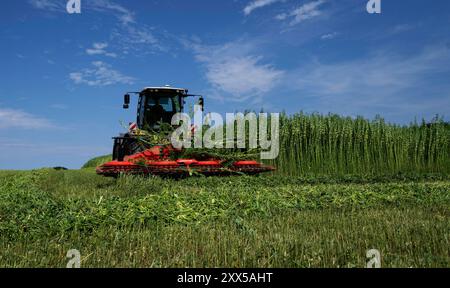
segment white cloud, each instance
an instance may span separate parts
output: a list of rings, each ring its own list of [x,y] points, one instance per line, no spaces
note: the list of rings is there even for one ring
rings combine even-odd
[[[111,0],[87,0],[82,2],[83,11],[92,11],[111,16],[117,19],[117,23],[111,32],[110,36],[114,43],[114,48],[119,49],[126,54],[132,51],[135,53],[139,52],[148,53],[152,53],[156,51],[161,51],[166,52],[168,49],[166,45],[161,44],[158,38],[164,37],[166,33],[159,33],[157,38],[153,28],[136,21],[134,12],[127,8]],[[65,0],[29,0],[31,4],[34,8],[51,12],[59,12],[66,13]],[[111,57],[117,57],[116,53],[110,53],[94,47],[86,50],[89,55],[103,55]]]
[[[309,19],[322,15],[322,11],[318,9],[321,5],[325,3],[325,0],[316,0],[318,1],[314,1],[301,5],[300,7],[296,8],[291,11],[279,14],[275,17],[276,19],[281,20],[285,20],[289,18],[293,18],[290,22],[290,26],[295,25]]]
[[[111,13],[119,20],[119,24],[111,31],[111,40],[115,43],[115,47],[119,49],[125,54],[129,54],[131,50],[136,55],[141,54],[152,53],[162,51],[168,51],[167,47],[161,44],[160,37],[155,36],[155,32],[153,28],[141,23],[137,23],[134,17],[134,13],[126,8],[111,1],[105,0],[94,0],[92,4],[92,9],[99,12]]]
[[[56,126],[48,120],[44,118],[25,112],[21,110],[5,108],[0,108],[0,129],[14,128],[25,129],[41,129],[56,128]]]
[[[117,57],[117,54],[109,52],[108,53],[105,49],[109,46],[108,45],[107,43],[94,43],[92,48],[90,48],[86,49],[86,53],[89,55],[104,55],[109,57],[113,57],[113,58]]]
[[[316,101],[321,109],[341,113],[374,113],[374,111],[383,111],[383,115],[391,115],[403,113],[408,114],[439,113],[448,114],[448,106],[444,104],[450,104],[450,94],[445,91],[450,91],[450,84],[441,80],[447,78],[450,71],[450,49],[443,47],[430,47],[419,53],[408,57],[400,55],[381,52],[366,58],[345,62],[326,64],[315,61],[296,71],[292,71],[286,81],[298,93],[304,97],[310,97]]]
[[[121,24],[126,25],[131,23],[135,23],[134,13],[128,9],[121,5],[109,0],[92,0],[86,1],[82,0],[82,4],[83,10],[90,10],[98,12],[110,14],[115,17],[119,20]],[[29,2],[34,8],[51,12],[56,12],[67,13],[66,8],[67,0],[29,0]]]
[[[111,65],[108,64],[101,61],[96,61],[92,63],[93,68],[88,68],[81,71],[77,72],[70,73],[70,79],[74,81],[74,83],[79,84],[86,84],[90,86],[105,86],[117,84],[133,84],[135,79],[131,77],[124,75],[120,72],[116,70],[112,69]]]
[[[323,40],[331,40],[337,37],[338,35],[338,33],[336,32],[332,32],[334,33],[330,33],[322,35],[321,38]]]
[[[249,15],[255,10],[275,3],[278,2],[283,1],[281,0],[255,0],[247,4],[247,6],[243,9],[245,15]]]
[[[119,30],[115,30],[112,35],[114,40],[116,39],[127,45],[125,46],[129,48],[137,45],[142,44],[147,46],[147,50],[150,47],[146,45],[157,45],[158,41],[152,32],[152,28],[151,28],[144,25],[138,28],[133,26],[126,26]]]
[[[126,54],[132,54],[136,56],[151,54],[162,52],[168,52],[171,48],[164,42],[170,38],[171,40],[176,39],[178,44],[178,37],[168,34],[170,33],[157,31],[154,28],[144,24],[136,25],[138,24],[131,24],[129,25],[119,25],[112,30],[111,35],[111,41],[114,42],[116,49],[120,49],[121,53]]]
[[[405,32],[407,32],[416,28],[416,26],[412,24],[401,24],[394,26],[390,32],[390,34],[399,34]]]
[[[263,58],[252,53],[253,48],[251,44],[232,43],[221,45],[216,47],[197,45],[192,46],[196,55],[196,59],[205,65],[206,71],[206,77],[210,84],[217,89],[230,94],[230,100],[241,101],[251,98],[259,98],[277,85],[284,74],[284,72],[273,67],[272,65],[263,63]]]
[[[60,1],[56,0],[29,0],[29,2],[33,7],[38,9],[45,10],[53,12],[64,12],[66,11],[64,3]]]
[[[125,53],[131,50],[138,51],[144,51],[165,50],[159,42],[157,38],[154,34],[153,28],[147,26],[141,23],[137,23],[133,12],[121,5],[109,0],[93,0],[90,4],[91,9],[99,12],[110,13],[116,17],[119,21],[119,25],[111,32],[111,38],[115,41],[116,45],[120,46]]]
[[[104,51],[102,50],[108,47],[108,44],[106,43],[94,43],[93,46],[96,51]]]
[[[86,1],[82,0],[82,4],[83,10],[91,10],[99,12],[112,14],[115,17],[123,24],[129,24],[135,22],[134,13],[129,10],[123,6],[112,1],[108,0],[92,0]],[[66,0],[29,0],[29,2],[34,8],[51,12],[57,12],[66,13]]]
[[[90,8],[96,11],[101,12],[105,12],[112,13],[122,24],[127,25],[133,23],[135,23],[135,20],[134,13],[128,9],[121,5],[109,0],[90,0],[88,4],[88,8]]]

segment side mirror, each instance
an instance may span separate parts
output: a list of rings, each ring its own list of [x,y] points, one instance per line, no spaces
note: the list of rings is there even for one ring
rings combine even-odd
[[[201,106],[201,110],[203,113],[204,109],[204,99],[205,98],[201,97],[200,96],[198,104]]]
[[[129,94],[125,94],[124,97],[124,103],[123,107],[124,109],[128,109],[129,108],[130,100],[130,96]]]

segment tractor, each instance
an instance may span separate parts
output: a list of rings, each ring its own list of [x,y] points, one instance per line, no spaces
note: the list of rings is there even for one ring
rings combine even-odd
[[[275,170],[272,166],[265,165],[253,160],[244,159],[225,165],[223,159],[217,159],[213,157],[206,159],[186,159],[173,157],[180,154],[180,149],[176,149],[170,144],[155,144],[150,147],[143,145],[140,140],[140,131],[151,131],[148,133],[156,133],[161,130],[163,125],[170,125],[173,115],[183,112],[187,97],[199,97],[198,103],[203,113],[204,109],[204,98],[199,95],[189,94],[187,89],[171,87],[167,85],[163,87],[147,87],[139,92],[129,92],[125,94],[123,108],[129,109],[131,98],[130,94],[138,94],[137,113],[136,123],[131,123],[128,132],[113,138],[114,142],[113,148],[112,161],[103,164],[96,168],[97,174],[110,177],[117,177],[122,174],[177,176],[200,174],[205,175],[213,175],[248,174],[252,175]]]

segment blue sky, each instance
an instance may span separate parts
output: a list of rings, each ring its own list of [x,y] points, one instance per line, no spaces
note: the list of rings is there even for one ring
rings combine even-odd
[[[55,166],[78,168],[91,157],[110,153],[112,144],[111,137],[124,130],[120,123],[134,120],[134,109],[125,111],[121,108],[124,91],[138,91],[145,86],[158,86],[167,84],[189,88],[190,92],[205,95],[207,111],[225,113],[247,109],[294,113],[299,111],[343,114],[351,116],[361,115],[371,118],[379,114],[391,122],[404,124],[419,118],[431,119],[437,113],[450,120],[450,2],[446,0],[382,0],[382,14],[367,14],[365,0],[198,0],[130,1],[108,0],[81,0],[81,14],[68,14],[65,7],[68,0],[25,0],[20,1],[2,1],[0,12],[0,169],[24,169]]]

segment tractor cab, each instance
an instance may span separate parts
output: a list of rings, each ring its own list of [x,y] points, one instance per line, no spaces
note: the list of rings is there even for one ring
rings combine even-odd
[[[187,89],[167,87],[148,87],[137,93],[139,96],[137,107],[137,119],[136,124],[139,129],[152,130],[157,130],[159,127],[159,123],[170,123],[173,116],[177,113],[183,112],[183,107],[185,102],[184,98],[190,96]],[[129,107],[130,99],[129,93],[124,96],[124,108],[126,109]]]
[[[140,129],[158,129],[159,127],[158,123],[171,123],[171,120],[174,115],[183,111],[184,99],[187,95],[188,91],[186,89],[182,89],[166,87],[162,88],[158,87],[149,87],[151,88],[146,88],[139,94],[139,98],[137,114],[137,124]]]

